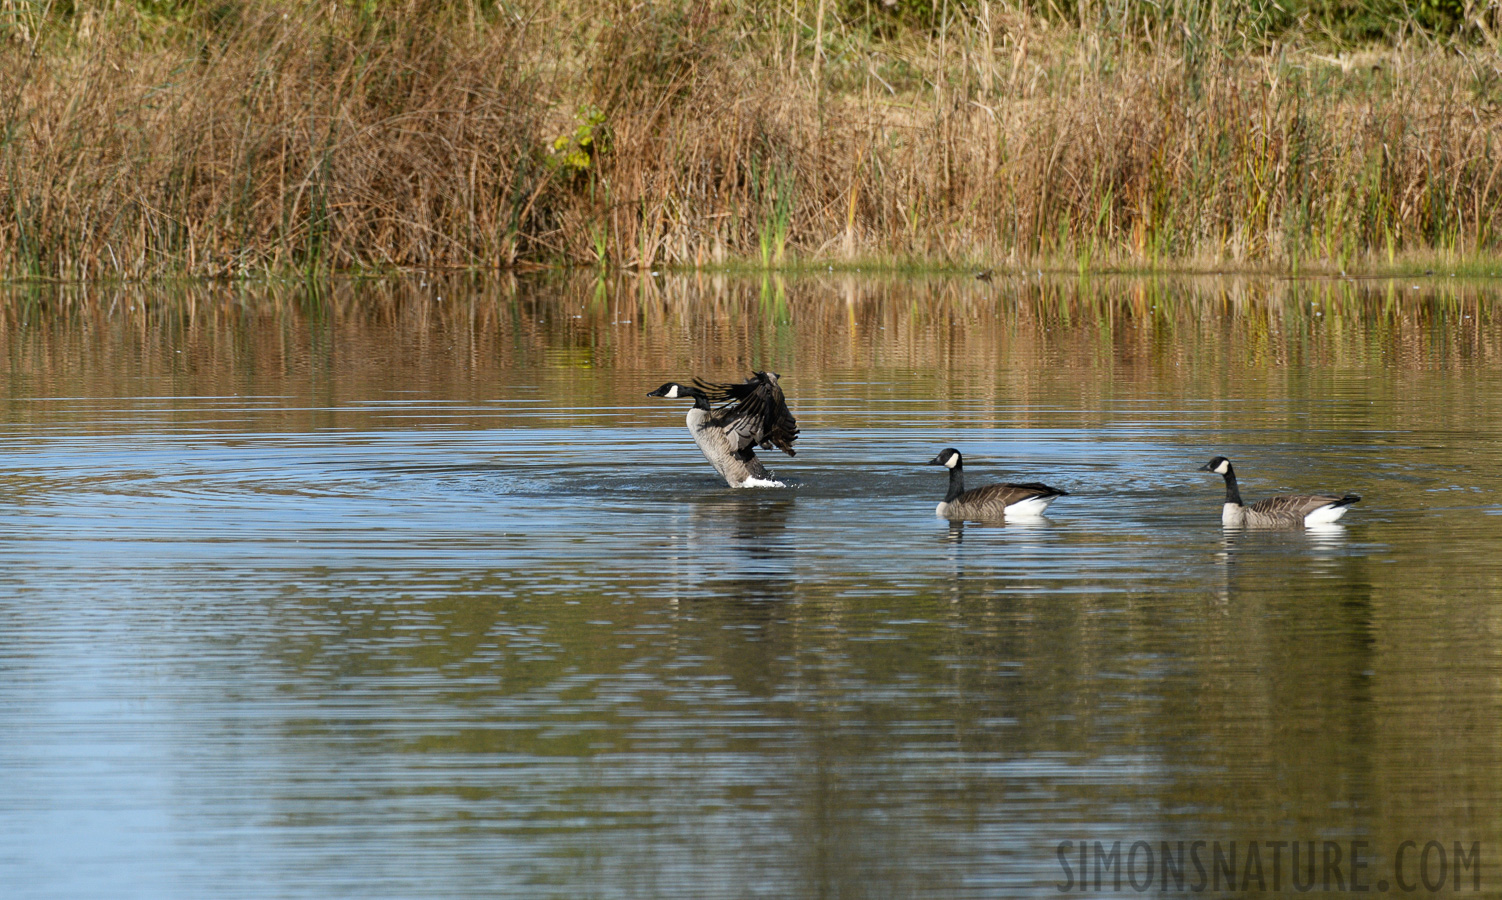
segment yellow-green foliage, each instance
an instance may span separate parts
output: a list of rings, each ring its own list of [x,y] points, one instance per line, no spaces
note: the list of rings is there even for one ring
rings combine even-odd
[[[606,149],[608,142],[603,132],[605,116],[598,108],[591,105],[580,109],[577,115],[580,122],[572,132],[558,136],[551,144],[553,166],[571,173],[579,173],[589,170],[596,155]]]

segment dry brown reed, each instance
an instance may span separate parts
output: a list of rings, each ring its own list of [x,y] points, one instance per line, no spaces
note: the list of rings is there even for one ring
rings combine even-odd
[[[630,267],[856,262],[1075,267],[1365,267],[1496,254],[1502,205],[1502,66],[1497,56],[1415,38],[1391,48],[1341,55],[1297,43],[1255,48],[1051,23],[1005,2],[972,4],[934,30],[878,40],[816,4],[743,4],[694,0],[497,6],[485,17],[472,6],[416,3],[367,6],[253,0],[150,33],[135,7],[111,6],[17,35],[0,52],[0,198],[0,270],[16,276],[84,278],[593,263]]]

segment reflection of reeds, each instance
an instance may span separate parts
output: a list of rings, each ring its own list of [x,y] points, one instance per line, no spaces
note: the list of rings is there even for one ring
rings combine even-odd
[[[170,295],[147,289],[28,288],[0,298],[0,346],[13,390],[28,396],[256,395],[315,398],[317,408],[335,408],[387,392],[422,391],[436,397],[485,404],[531,383],[552,412],[638,403],[641,393],[668,378],[735,378],[756,367],[782,372],[794,397],[835,396],[863,402],[949,398],[959,419],[975,408],[1036,408],[1043,418],[1061,402],[1103,417],[1114,399],[1162,391],[1205,399],[1237,395],[1247,379],[1324,379],[1379,372],[1370,389],[1389,392],[1429,371],[1502,367],[1502,320],[1488,293],[1457,280],[1416,292],[1408,282],[1221,280],[1077,280],[865,279],[835,275],[786,279],[778,276],[600,277],[593,271],[545,284],[462,277],[243,289],[197,288]],[[1429,427],[1443,427],[1444,408],[1413,408]],[[517,412],[498,406],[497,419]]]
[[[446,3],[381,12],[363,5],[245,3],[148,29],[131,5],[75,11],[25,35],[41,53],[23,66],[24,41],[1,51],[0,97],[16,103],[0,142],[9,216],[0,219],[0,266],[9,272],[87,277],[399,266],[489,267],[562,260],[647,266],[759,259],[984,259],[1086,268],[1174,263],[1348,266],[1429,258],[1452,260],[1496,251],[1502,190],[1496,58],[1444,52],[1422,43],[1338,60],[1294,44],[1265,51],[1198,19],[1174,24],[1175,44],[1150,29],[1133,41],[1105,20],[1060,29],[1007,4],[960,4],[939,31],[871,35],[830,9],[814,34],[781,4],[669,2],[598,8],[566,3],[509,4],[487,19]]]

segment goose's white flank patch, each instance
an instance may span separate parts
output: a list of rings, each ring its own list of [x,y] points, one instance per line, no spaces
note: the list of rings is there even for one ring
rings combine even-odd
[[[1330,524],[1342,517],[1350,506],[1324,506],[1308,514],[1304,520],[1305,526],[1317,526]]]
[[[1050,497],[1031,497],[1012,504],[1006,507],[1004,511],[1006,518],[1036,518],[1042,515],[1054,498]]]

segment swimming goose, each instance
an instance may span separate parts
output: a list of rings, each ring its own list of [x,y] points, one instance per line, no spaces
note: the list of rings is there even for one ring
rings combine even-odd
[[[1250,506],[1244,504],[1240,495],[1233,467],[1226,457],[1216,456],[1198,470],[1223,475],[1226,486],[1226,499],[1223,507],[1222,522],[1224,527],[1288,527],[1325,525],[1335,522],[1347,511],[1348,507],[1362,499],[1357,495],[1348,493],[1342,496],[1324,494],[1312,495],[1282,495],[1263,499]]]
[[[789,410],[776,373],[755,372],[751,378],[741,384],[715,384],[695,378],[692,385],[670,382],[649,393],[649,397],[692,398],[695,402],[685,418],[689,432],[705,456],[732,487],[777,486],[770,473],[755,455],[754,448],[779,449],[791,456],[797,455],[792,445],[799,432],[795,418]],[[726,403],[716,409],[712,404],[716,402]]]
[[[936,506],[935,516],[952,520],[979,520],[1026,519],[1040,517],[1052,501],[1060,496],[1068,496],[1066,491],[1039,483],[995,484],[966,491],[963,486],[963,455],[955,448],[946,448],[927,464],[946,466],[949,470],[949,488],[945,499]]]

